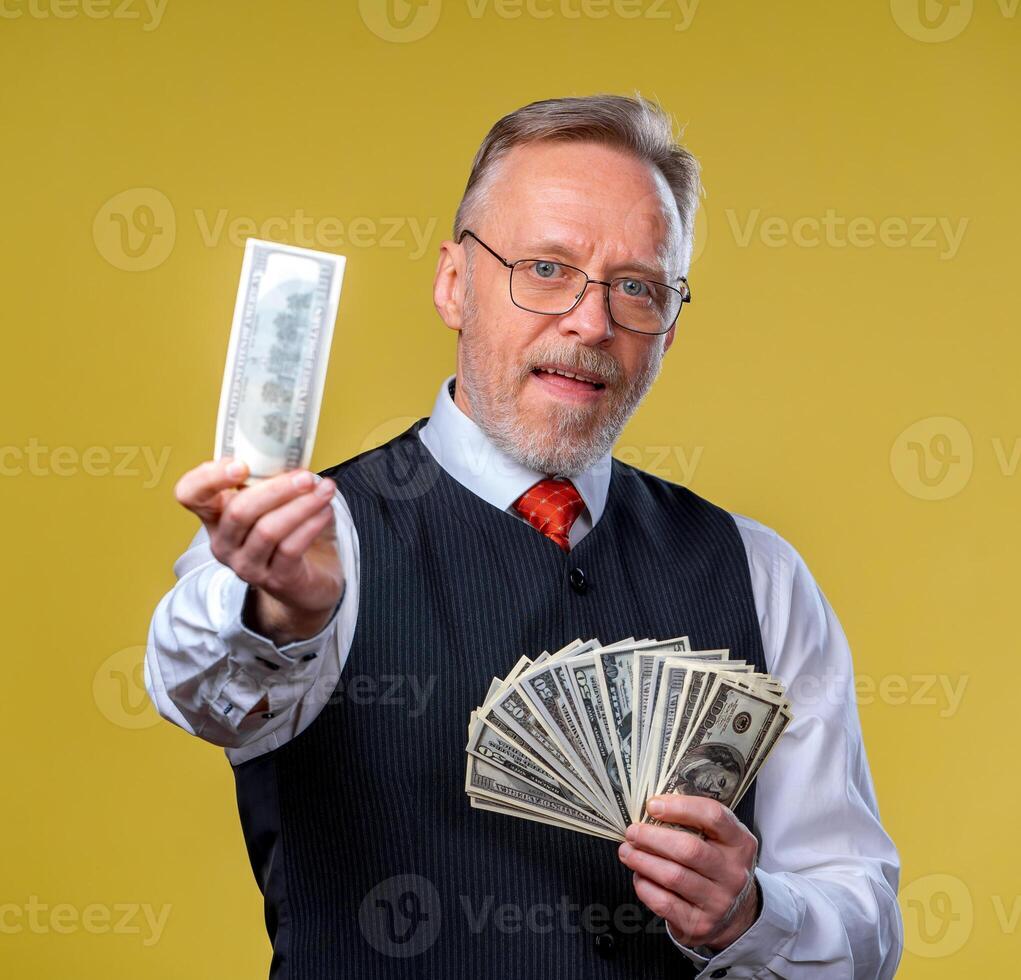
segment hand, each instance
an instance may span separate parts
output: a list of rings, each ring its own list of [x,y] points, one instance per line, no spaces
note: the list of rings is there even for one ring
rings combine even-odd
[[[665,919],[675,940],[688,947],[706,946],[719,951],[743,935],[759,916],[759,900],[754,875],[758,841],[726,807],[711,798],[668,794],[649,799],[646,810],[657,820],[703,832],[706,838],[671,827],[632,823],[619,850],[620,861],[633,871],[636,895],[655,914]]]
[[[253,628],[279,645],[315,635],[325,626],[343,591],[344,583],[331,504],[336,485],[329,479],[318,480],[309,470],[290,470],[249,487],[240,486],[249,474],[246,465],[225,459],[203,463],[182,476],[175,487],[176,500],[199,517],[209,533],[212,554],[253,588],[254,600],[246,610]]]

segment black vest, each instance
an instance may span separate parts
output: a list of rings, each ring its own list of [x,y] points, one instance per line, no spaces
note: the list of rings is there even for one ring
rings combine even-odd
[[[504,677],[520,656],[556,649],[579,637],[611,642],[628,636],[666,638],[688,634],[694,649],[730,648],[731,656],[766,670],[746,553],[732,516],[692,492],[614,460],[605,512],[595,528],[568,554],[519,519],[472,495],[437,464],[418,436],[423,420],[386,445],[328,470],[351,507],[360,545],[360,590],[356,630],[347,664],[334,691],[316,691],[324,707],[307,729],[280,748],[234,767],[240,815],[252,866],[264,897],[274,980],[408,977],[435,980],[571,980],[575,978],[682,978],[695,972],[656,919],[637,901],[615,843],[470,807],[465,791],[465,746],[470,713],[483,699],[493,677]],[[753,786],[736,811],[747,826],[752,826]]]

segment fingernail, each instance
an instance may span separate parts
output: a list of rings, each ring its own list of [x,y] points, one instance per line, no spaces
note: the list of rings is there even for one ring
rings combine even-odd
[[[322,497],[328,497],[332,496],[335,486],[331,480],[322,478],[319,478],[319,482],[315,489],[315,493]]]
[[[297,488],[304,489],[312,486],[315,481],[314,480],[313,474],[307,471],[301,471],[292,477],[292,484]]]
[[[245,474],[246,468],[245,463],[238,461],[236,461],[229,464],[226,469],[227,475],[233,478],[240,478]]]
[[[632,854],[633,849],[630,845],[626,843],[622,843],[619,848],[619,856],[622,860],[627,858],[629,854]]]
[[[633,824],[628,826],[625,835],[628,841],[632,841],[636,840],[638,835],[638,828]]]
[[[652,799],[647,802],[647,811],[653,816],[658,816],[662,815],[665,809],[665,805],[663,801],[658,799]]]

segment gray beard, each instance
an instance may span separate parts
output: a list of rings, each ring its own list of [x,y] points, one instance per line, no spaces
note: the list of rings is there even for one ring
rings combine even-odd
[[[558,360],[612,379],[607,386],[608,405],[599,410],[603,414],[597,418],[592,409],[584,406],[563,406],[547,415],[545,428],[538,431],[524,422],[519,415],[515,397],[528,372],[508,381],[492,376],[491,366],[496,363],[478,328],[478,314],[469,289],[463,312],[463,322],[459,340],[462,350],[462,376],[460,380],[475,423],[501,452],[527,468],[548,475],[576,476],[591,467],[610,451],[625,426],[659,374],[662,361],[662,338],[650,338],[652,343],[658,343],[658,350],[635,379],[625,380],[617,360],[603,350],[576,344],[546,344],[531,353],[538,360]]]

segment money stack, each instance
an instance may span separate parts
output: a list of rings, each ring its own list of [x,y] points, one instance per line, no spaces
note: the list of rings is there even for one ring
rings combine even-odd
[[[577,640],[555,653],[544,652],[533,660],[523,656],[505,680],[494,679],[483,703],[471,716],[467,749],[466,791],[472,806],[619,841],[630,823],[653,822],[644,809],[647,798],[667,792],[710,797],[733,809],[792,718],[781,682],[729,656],[728,650],[691,651],[687,636],[667,641],[628,639],[605,647],[596,640]]]

